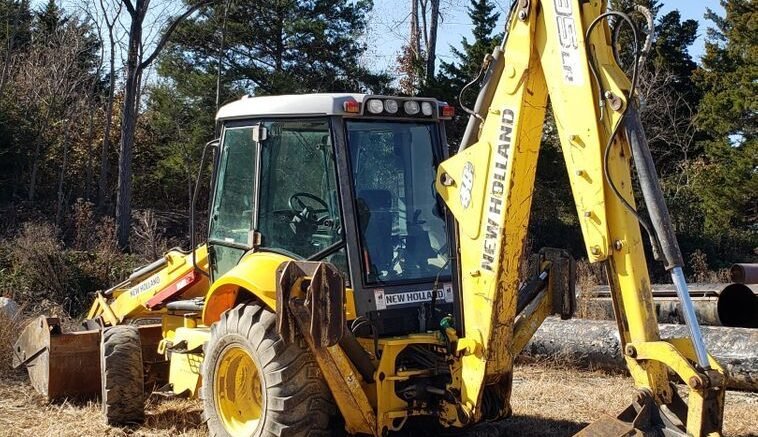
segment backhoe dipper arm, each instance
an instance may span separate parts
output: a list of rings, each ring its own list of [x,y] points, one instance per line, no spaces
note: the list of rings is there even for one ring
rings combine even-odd
[[[607,264],[625,357],[637,388],[658,405],[668,405],[692,436],[721,432],[723,406],[723,371],[705,352],[695,320],[691,320],[691,339],[661,341],[655,314],[639,222],[630,208],[634,208],[630,168],[633,159],[644,183],[643,193],[650,209],[660,213],[652,217],[672,277],[686,289],[681,272],[681,260],[660,191],[645,142],[630,94],[631,82],[615,62],[603,1],[555,0],[519,0],[510,13],[504,47],[496,49],[490,75],[478,103],[478,136],[465,140],[459,152],[438,167],[437,189],[459,224],[463,336],[456,347],[461,355],[461,409],[474,420],[482,417],[482,395],[486,385],[497,385],[510,396],[514,355],[514,327],[519,280],[519,272],[529,220],[538,155],[546,108],[549,100],[563,151],[589,260]],[[667,367],[677,373],[690,387],[688,413],[670,384]],[[501,416],[509,413],[507,402],[499,407]]]

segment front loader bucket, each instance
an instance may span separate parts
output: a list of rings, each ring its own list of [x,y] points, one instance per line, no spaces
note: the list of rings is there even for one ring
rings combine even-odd
[[[101,386],[100,353],[101,329],[63,333],[58,319],[40,316],[25,327],[14,346],[13,367],[26,366],[32,386],[49,401],[59,400],[65,398],[92,399],[100,396]],[[155,384],[158,380],[165,379],[166,366],[162,356],[157,353],[157,346],[162,337],[160,325],[140,325],[139,329],[147,382]]]
[[[23,331],[14,346],[13,367],[26,366],[33,387],[49,400],[64,398],[92,398],[100,393],[100,330],[94,330],[63,334],[58,319],[40,316],[28,325]]]

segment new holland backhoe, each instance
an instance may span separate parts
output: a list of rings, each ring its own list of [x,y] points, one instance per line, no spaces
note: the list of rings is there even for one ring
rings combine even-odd
[[[244,98],[221,108],[216,119],[223,125],[221,140],[206,147],[216,149],[208,240],[196,253],[178,254],[182,270],[172,274],[166,263],[145,269],[117,294],[100,295],[88,319],[95,354],[79,362],[101,367],[103,407],[109,422],[124,423],[142,418],[145,377],[163,364],[164,393],[200,397],[211,436],[284,436],[327,435],[337,432],[378,436],[402,430],[429,434],[476,431],[477,425],[509,417],[515,358],[547,315],[572,316],[574,305],[573,259],[562,249],[541,249],[528,264],[524,251],[544,117],[549,102],[559,135],[589,260],[606,266],[624,355],[637,390],[625,412],[599,420],[581,432],[585,435],[720,435],[722,427],[725,373],[707,354],[682,274],[682,260],[637,113],[636,72],[644,48],[628,15],[607,11],[604,0],[518,0],[509,10],[505,41],[483,62],[479,95],[462,142],[451,154],[442,127],[452,108],[433,99],[352,94],[322,94]],[[640,225],[650,238],[654,254],[672,274],[689,328],[689,338],[660,338],[653,305]],[[67,336],[48,326],[30,326],[19,343],[18,362],[54,373]],[[619,26],[630,23],[637,46],[630,80],[619,67],[609,17]],[[146,310],[127,318],[113,307],[120,302]],[[637,211],[632,188],[639,186],[649,220]],[[127,323],[146,318],[160,319],[159,329]],[[156,348],[143,333],[147,328],[160,330]],[[684,401],[674,384],[680,380],[689,391]],[[638,176],[632,184],[632,163]]]

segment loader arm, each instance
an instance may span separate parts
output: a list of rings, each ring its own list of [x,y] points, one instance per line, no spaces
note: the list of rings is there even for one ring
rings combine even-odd
[[[35,389],[49,400],[71,397],[92,398],[101,391],[100,358],[100,348],[101,334],[105,328],[138,322],[145,363],[157,363],[165,359],[157,352],[163,331],[161,324],[146,324],[151,320],[160,320],[166,316],[166,304],[180,298],[189,299],[203,296],[209,287],[209,280],[196,269],[192,260],[192,253],[173,249],[164,254],[160,259],[135,271],[129,278],[107,290],[97,292],[83,325],[83,330],[64,334],[59,319],[40,316],[26,325],[14,345],[13,367],[25,366]],[[197,246],[195,255],[198,266],[207,270],[208,256],[206,245]]]
[[[696,320],[690,321],[692,339],[660,340],[639,222],[621,198],[634,208],[630,168],[633,158],[641,175],[639,147],[647,152],[643,134],[634,128],[638,122],[630,81],[615,62],[608,25],[602,15],[607,8],[604,1],[552,0],[523,0],[516,2],[508,22],[506,42],[493,53],[483,88],[468,130],[473,136],[465,138],[459,152],[439,166],[436,188],[457,220],[460,243],[461,297],[463,304],[463,335],[457,346],[462,355],[461,386],[461,405],[475,422],[482,417],[482,395],[486,386],[495,385],[510,398],[513,362],[524,342],[516,331],[519,272],[529,220],[541,137],[546,108],[551,105],[590,262],[605,262],[612,287],[613,299],[626,360],[637,388],[657,405],[667,405],[686,426],[686,431],[693,436],[721,432],[723,409],[723,371],[711,357],[705,358]],[[677,282],[681,277],[681,256],[666,222],[668,217],[656,179],[645,196],[647,202],[656,201],[655,208],[664,210],[663,218],[653,217],[666,256],[666,265]],[[681,412],[683,404],[670,383],[667,367],[679,375],[690,386],[688,416]],[[526,316],[539,325],[547,311],[536,311]],[[510,413],[505,401],[501,415]]]
[[[115,326],[129,319],[142,318],[159,318],[165,303],[182,296],[188,298],[203,296],[209,286],[209,280],[193,265],[192,252],[186,253],[173,248],[156,261],[136,271],[124,281],[105,291],[97,293],[87,315],[87,320],[96,322],[91,326]],[[206,245],[200,245],[194,251],[199,268],[207,271],[208,253]]]

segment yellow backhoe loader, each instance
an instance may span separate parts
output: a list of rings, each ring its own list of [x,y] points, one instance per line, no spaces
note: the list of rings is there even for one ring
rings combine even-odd
[[[201,397],[208,428],[213,436],[286,436],[327,435],[340,429],[352,434],[383,436],[392,432],[424,429],[430,434],[478,429],[476,425],[509,417],[514,358],[549,314],[571,317],[574,308],[573,261],[564,250],[542,249],[535,258],[528,279],[519,278],[526,262],[524,248],[544,118],[549,101],[558,130],[589,260],[606,265],[625,359],[637,389],[624,412],[598,420],[581,432],[585,435],[720,435],[722,427],[725,373],[705,350],[682,272],[682,260],[640,123],[634,94],[638,58],[630,81],[617,64],[609,18],[632,25],[637,59],[645,50],[628,15],[607,11],[604,0],[518,0],[507,18],[505,41],[485,61],[480,79],[482,86],[463,141],[450,157],[442,124],[452,108],[433,99],[347,94],[323,94],[245,98],[222,107],[216,118],[223,124],[221,139],[206,148],[216,149],[208,241],[197,256],[183,255],[184,267],[198,277],[199,300],[173,294],[146,315],[161,317],[161,335],[156,354],[169,368],[164,392]],[[87,359],[102,366],[101,390],[105,414],[111,424],[142,418],[145,337],[138,326],[126,324],[104,295],[89,318],[104,321],[96,335],[101,354]],[[649,234],[655,255],[671,273],[689,328],[689,338],[659,338],[640,226]],[[31,326],[21,337],[27,351],[18,358],[34,372],[37,366],[56,369],[54,337],[40,330],[37,339],[48,338],[49,362],[35,361]],[[650,222],[637,212],[632,189],[633,162]],[[152,280],[143,278],[128,293],[152,293]],[[689,392],[684,402],[673,382],[684,381]]]

